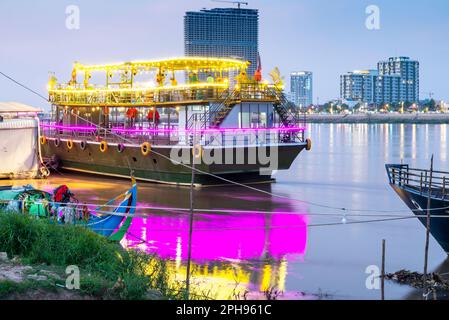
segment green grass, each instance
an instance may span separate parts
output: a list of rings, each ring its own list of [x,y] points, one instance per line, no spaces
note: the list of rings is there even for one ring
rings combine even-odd
[[[80,289],[82,293],[101,298],[124,299],[145,299],[148,290],[155,289],[160,292],[163,298],[177,298],[182,297],[182,290],[173,289],[169,284],[164,261],[156,257],[135,251],[123,249],[118,243],[114,243],[103,237],[85,228],[71,225],[57,225],[25,215],[0,212],[0,251],[7,252],[9,257],[19,256],[23,262],[31,265],[43,264],[65,268],[70,265],[75,265],[79,267],[81,273],[80,282]],[[13,284],[3,282],[0,286],[0,292],[7,292]]]
[[[24,293],[29,290],[43,289],[49,292],[56,292],[58,289],[49,282],[45,281],[41,281],[27,280],[20,282],[16,282],[8,280],[3,280],[5,281],[0,281],[0,299],[6,298],[12,294],[20,294]]]
[[[24,283],[17,283],[13,281],[0,281],[0,299],[9,296],[10,294],[17,293],[21,293],[25,291],[29,288],[28,284]]]

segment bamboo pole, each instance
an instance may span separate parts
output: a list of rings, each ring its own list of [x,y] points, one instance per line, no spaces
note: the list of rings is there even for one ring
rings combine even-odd
[[[430,217],[431,197],[431,193],[433,170],[433,156],[432,154],[431,160],[429,184],[428,194],[427,209],[426,230],[425,256],[424,265],[424,274],[423,278],[424,296],[427,296],[427,283],[428,261],[429,242],[430,238]]]
[[[186,299],[189,300],[190,296],[190,280],[191,258],[191,252],[193,228],[194,201],[194,193],[193,195],[194,190],[195,168],[195,155],[192,151],[192,162],[191,167],[192,169],[191,174],[190,197],[190,205],[189,228],[188,252],[187,266],[186,275]],[[193,149],[195,145],[195,138],[196,118],[195,114],[194,119],[192,146]]]

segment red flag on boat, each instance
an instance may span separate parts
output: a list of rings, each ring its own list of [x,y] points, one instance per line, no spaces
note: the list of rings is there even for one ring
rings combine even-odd
[[[257,68],[254,74],[254,80],[258,82],[262,81],[262,68],[261,61],[259,53],[257,55]]]

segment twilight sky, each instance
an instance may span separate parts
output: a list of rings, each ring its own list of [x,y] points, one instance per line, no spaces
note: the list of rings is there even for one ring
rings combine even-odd
[[[439,0],[249,0],[251,8],[258,8],[260,16],[260,52],[265,75],[277,65],[287,80],[290,72],[298,70],[314,71],[314,103],[319,96],[320,102],[339,97],[339,74],[356,69],[375,69],[377,61],[393,56],[408,56],[421,62],[421,97],[426,98],[431,90],[437,98],[449,101],[449,0]],[[226,6],[226,4],[202,0],[131,0],[127,1],[109,0],[38,0],[0,0],[0,71],[10,75],[44,95],[49,71],[54,71],[59,80],[68,81],[73,61],[88,63],[103,63],[179,56],[183,56],[183,16],[185,11]],[[0,101],[16,101],[44,107],[46,102],[0,76]],[[80,30],[68,30],[65,25],[66,15],[65,10],[67,5],[78,5],[80,9]],[[380,30],[368,30],[365,26],[366,15],[365,8],[370,5],[377,5],[380,9]]]

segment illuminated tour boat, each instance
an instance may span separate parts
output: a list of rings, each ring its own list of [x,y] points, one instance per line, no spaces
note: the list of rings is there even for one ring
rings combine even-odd
[[[224,58],[187,57],[181,58],[99,65],[84,65],[75,62],[69,83],[60,84],[55,76],[51,77],[48,86],[49,100],[52,105],[51,118],[41,122],[41,149],[46,163],[67,170],[120,177],[135,176],[137,180],[176,184],[190,184],[192,177],[192,167],[195,167],[194,184],[226,184],[222,178],[247,183],[272,181],[272,171],[289,169],[293,161],[303,149],[310,149],[311,141],[305,138],[305,117],[295,112],[293,105],[285,98],[281,78],[278,72],[271,72],[272,83],[262,79],[259,67],[254,75],[245,74],[250,62]],[[90,82],[105,83],[101,85],[94,85]]]

